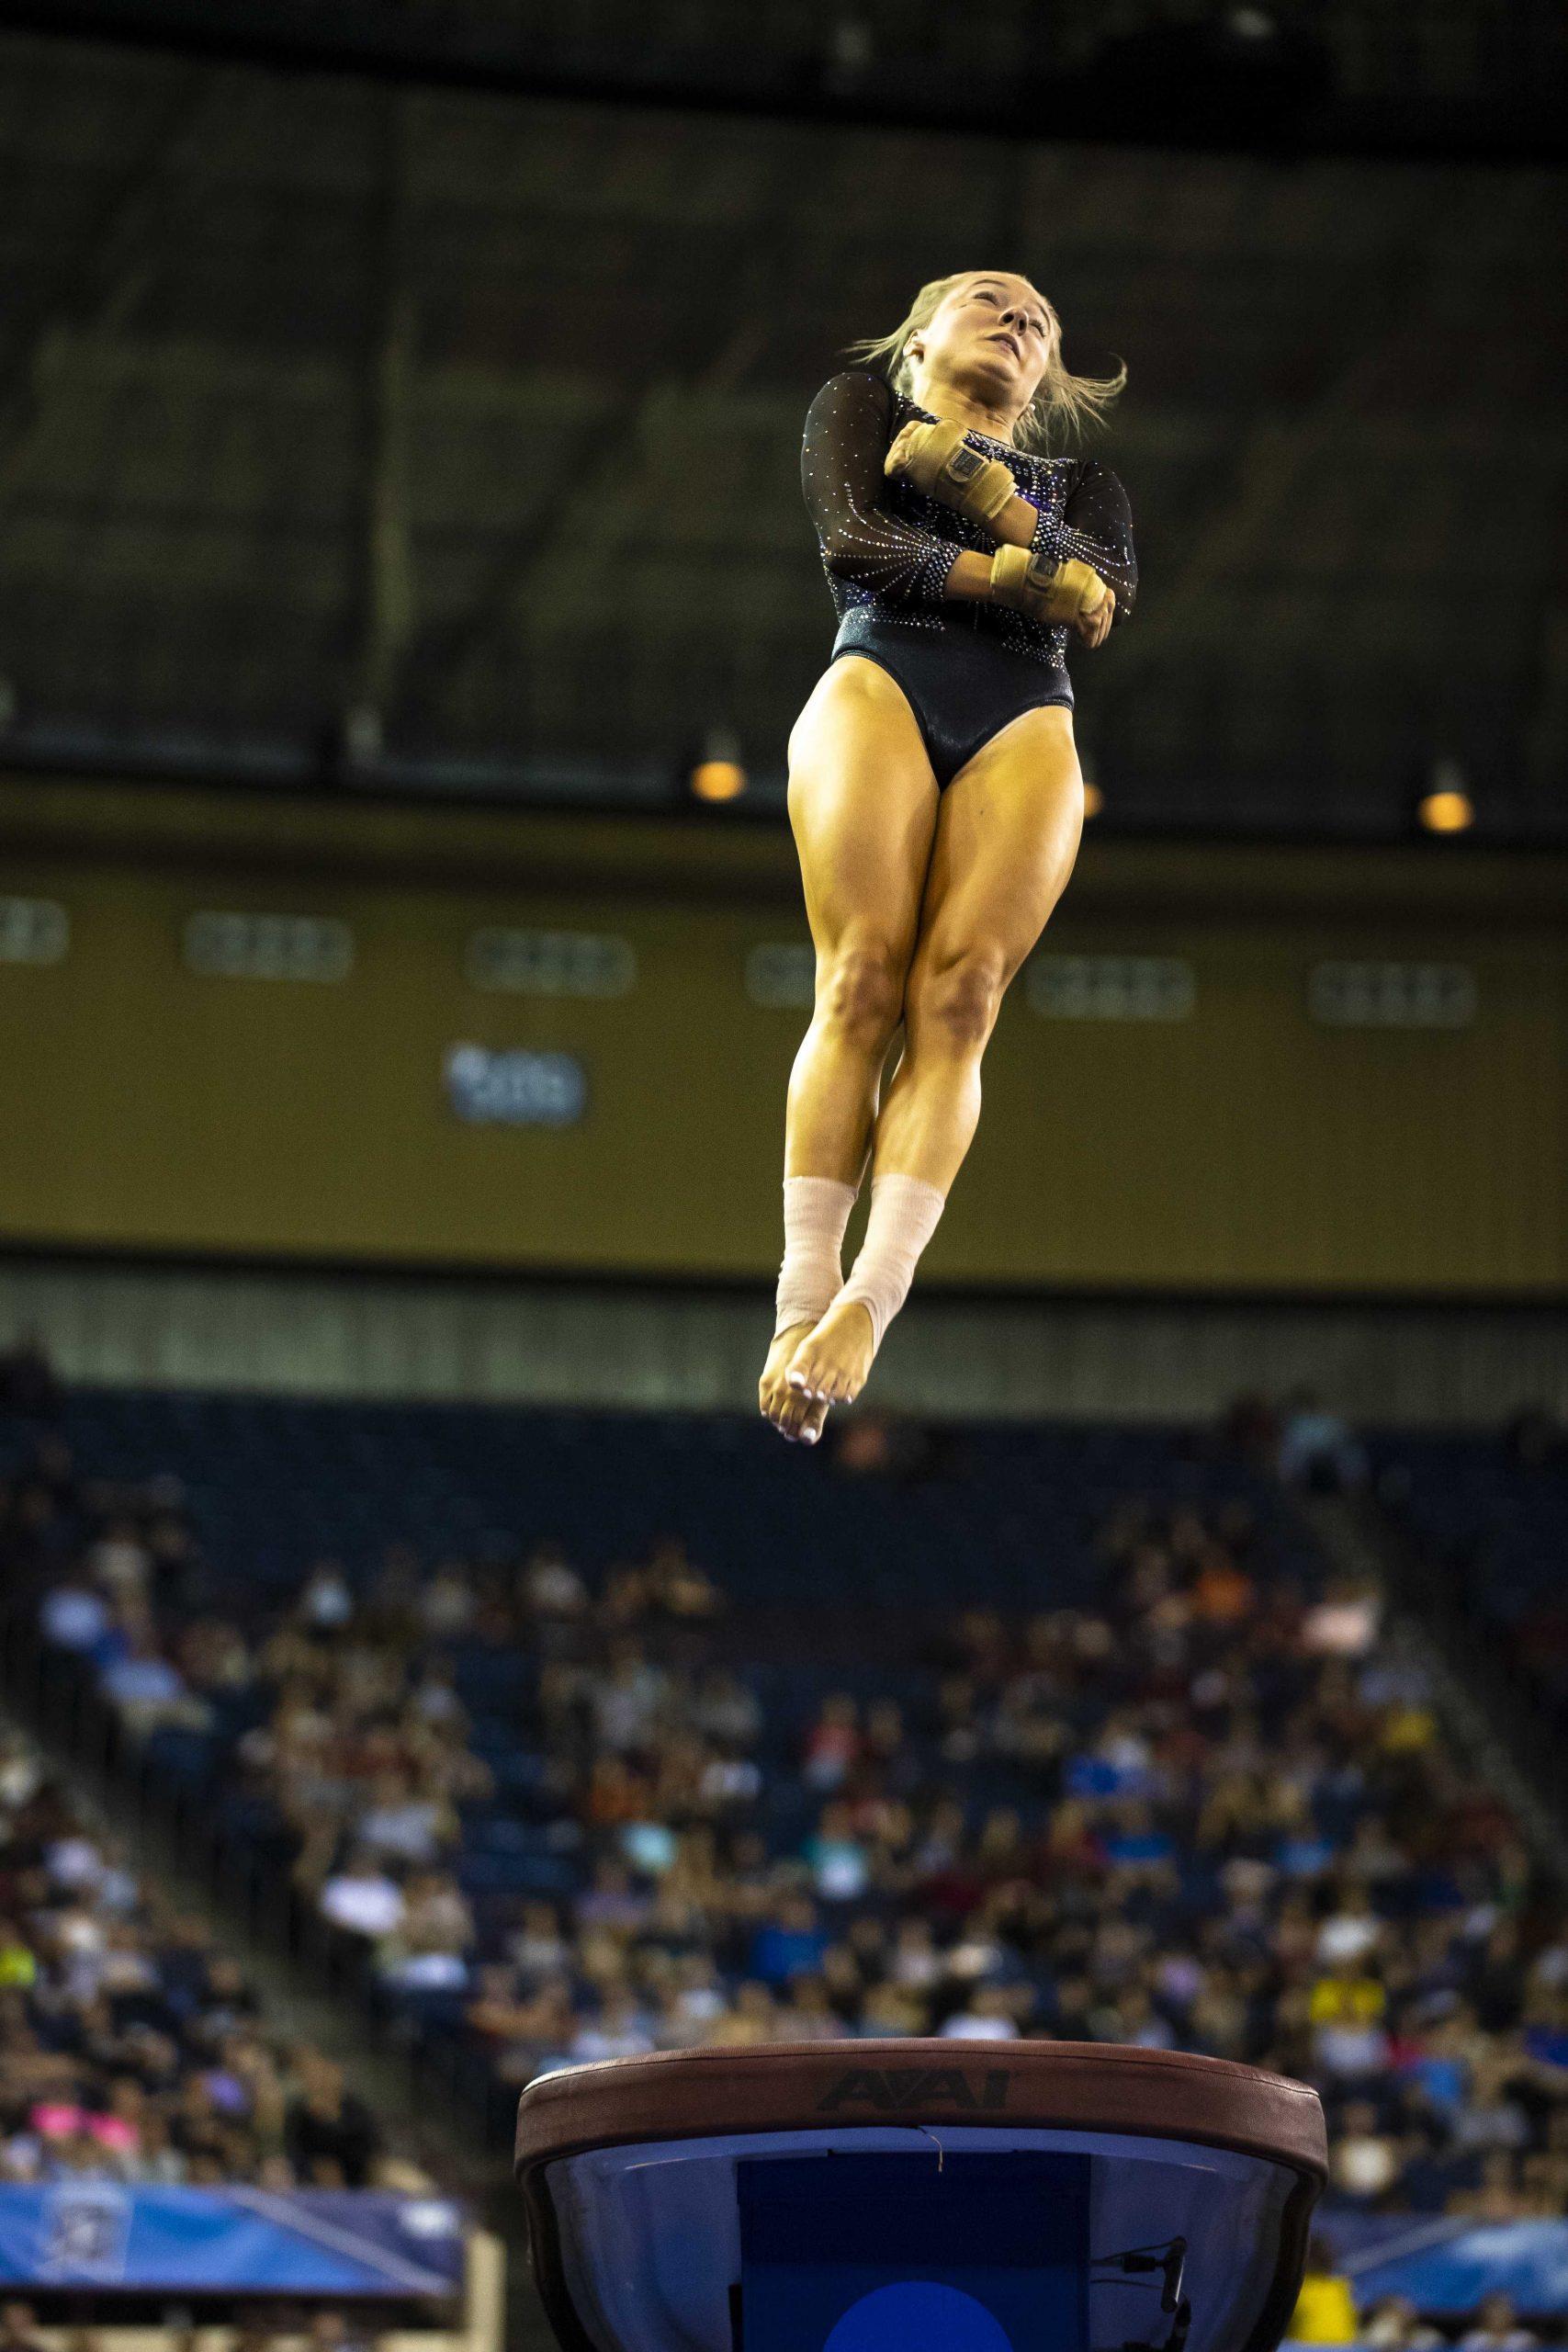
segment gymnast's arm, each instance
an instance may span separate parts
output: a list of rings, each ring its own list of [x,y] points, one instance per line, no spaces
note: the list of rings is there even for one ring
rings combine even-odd
[[[1066,498],[1061,521],[1054,524],[1044,513],[1033,516],[1032,553],[1056,564],[1075,560],[1086,563],[1115,592],[1114,624],[1125,622],[1136,602],[1138,574],[1130,508],[1124,489],[1116,475],[1094,458],[1081,461],[1077,481]]]
[[[856,368],[836,375],[819,390],[807,414],[802,453],[802,487],[827,568],[835,577],[856,582],[892,605],[927,608],[949,600],[984,601],[990,591],[990,557],[956,548],[950,542],[893,514],[886,506],[887,484],[884,469],[894,401],[890,386],[872,371]],[[1032,523],[1034,510],[1020,500]]]

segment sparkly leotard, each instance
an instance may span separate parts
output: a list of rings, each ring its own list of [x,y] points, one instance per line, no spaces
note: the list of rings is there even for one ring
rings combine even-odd
[[[989,737],[1025,709],[1074,700],[1065,660],[1068,627],[1041,623],[1009,608],[946,598],[947,578],[960,551],[994,552],[996,543],[981,526],[884,474],[886,449],[905,423],[936,421],[872,369],[856,368],[829,379],[810,405],[803,442],[802,480],[839,620],[831,659],[852,653],[871,659],[893,675],[911,706],[940,786],[945,785]],[[1116,592],[1115,624],[1124,623],[1135,602],[1137,575],[1128,501],[1117,477],[1095,459],[1043,458],[972,430],[965,444],[1007,464],[1021,494],[1039,510],[1031,549],[1055,564],[1073,558],[1089,563]]]

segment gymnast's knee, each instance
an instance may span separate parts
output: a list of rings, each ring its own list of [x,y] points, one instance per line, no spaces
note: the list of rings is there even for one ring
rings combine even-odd
[[[840,1042],[875,1055],[885,1053],[903,1016],[906,959],[889,941],[864,937],[846,944],[824,960],[818,983],[817,1023]]]
[[[969,1058],[982,1051],[994,1026],[1009,974],[1000,951],[976,944],[930,959],[922,971],[911,976],[908,989],[908,1012],[912,1037],[917,1052],[923,1046],[952,1056]]]

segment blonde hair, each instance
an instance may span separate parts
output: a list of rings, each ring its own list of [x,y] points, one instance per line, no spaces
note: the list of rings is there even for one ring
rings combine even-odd
[[[1034,396],[1015,424],[1012,437],[1015,447],[1047,451],[1058,424],[1076,439],[1087,422],[1097,424],[1125,386],[1128,372],[1123,362],[1113,377],[1100,379],[1071,374],[1063,362],[1061,322],[1051,302],[1039,296],[1046,324],[1046,366]],[[919,290],[905,320],[886,336],[861,339],[845,347],[849,356],[881,367],[897,390],[912,397],[913,372],[907,352],[910,337],[929,323],[948,294],[969,278],[988,274],[964,270],[927,283]]]

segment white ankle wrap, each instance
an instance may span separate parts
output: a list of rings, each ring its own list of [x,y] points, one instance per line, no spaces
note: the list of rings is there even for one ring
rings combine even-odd
[[[919,1260],[934,1232],[945,1204],[945,1194],[922,1180],[889,1172],[873,1179],[871,1207],[865,1238],[850,1276],[839,1295],[840,1301],[852,1301],[864,1306],[872,1320],[874,1344],[879,1347],[886,1327],[907,1299]]]
[[[785,1247],[777,1285],[774,1335],[801,1323],[818,1321],[841,1284],[841,1247],[857,1187],[836,1180],[807,1176],[785,1177],[784,1183]]]

